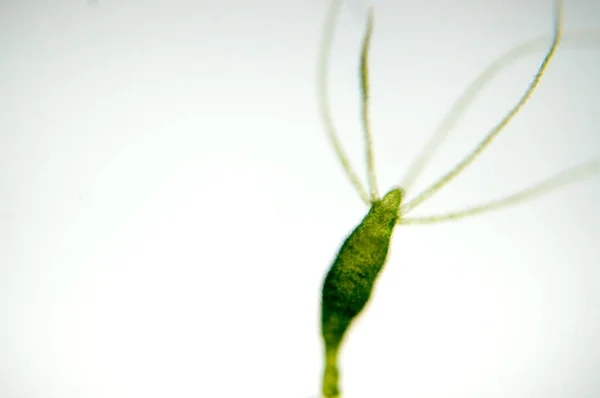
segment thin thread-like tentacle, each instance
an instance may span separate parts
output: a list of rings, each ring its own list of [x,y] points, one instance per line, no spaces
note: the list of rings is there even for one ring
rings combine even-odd
[[[509,196],[480,205],[475,206],[455,212],[445,214],[422,217],[408,218],[400,217],[398,224],[427,224],[460,219],[467,217],[481,214],[515,205],[543,195],[562,187],[582,180],[600,172],[600,156],[591,160],[574,167],[558,173],[551,177],[528,188]]]
[[[452,169],[437,181],[409,202],[405,204],[400,208],[403,215],[407,213],[429,198],[446,185],[455,177],[461,173],[465,168],[471,164],[504,128],[522,108],[531,96],[538,84],[550,60],[554,54],[557,48],[561,38],[562,24],[562,0],[556,0],[555,19],[553,41],[551,46],[538,70],[536,75],[526,91],[515,106],[506,115],[488,134],[473,151],[469,154]]]
[[[318,96],[317,94],[319,112],[327,135],[344,170],[360,197],[367,206],[372,205],[369,196],[352,167],[341,145],[335,128],[333,122],[329,105],[329,96],[327,80],[329,65],[329,57],[336,19],[341,7],[341,1],[337,0],[333,0],[327,13],[324,25],[321,41],[321,47],[319,52],[317,74]]]
[[[551,38],[544,36],[530,40],[511,49],[494,60],[467,88],[446,114],[435,130],[427,144],[411,165],[406,173],[401,185],[407,192],[411,189],[419,175],[427,165],[435,152],[444,141],[449,133],[460,119],[484,87],[500,72],[509,65],[522,57],[536,50]],[[592,31],[581,31],[564,34],[560,44],[570,40],[582,43],[600,41],[600,33]]]
[[[371,39],[373,28],[373,7],[370,7],[368,17],[367,29],[365,35],[362,48],[361,57],[360,74],[362,98],[362,119],[365,138],[368,178],[370,195],[373,202],[379,200],[379,193],[377,183],[374,153],[374,146],[369,117],[369,82],[368,59]]]

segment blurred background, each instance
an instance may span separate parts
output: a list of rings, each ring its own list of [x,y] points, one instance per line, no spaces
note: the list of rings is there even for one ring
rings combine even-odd
[[[316,107],[316,59],[326,0],[288,1],[3,0],[0,7],[0,396],[8,398],[255,397],[317,397],[322,370],[319,307],[321,282],[342,241],[367,211],[345,176],[322,129]],[[592,398],[600,395],[600,245],[599,176],[514,208],[446,224],[397,227],[390,256],[371,303],[348,336],[341,356],[344,397],[476,398]],[[365,173],[358,84],[358,59],[368,4],[376,5],[371,55],[372,117],[378,175],[382,192],[398,183],[451,104],[490,61],[519,43],[552,32],[552,1],[350,1],[342,10],[333,45],[330,86],[334,118],[345,148],[364,180]],[[448,211],[506,195],[600,153],[600,44],[583,49],[567,44],[558,51],[532,100],[482,157],[459,178],[416,211],[415,216]],[[469,151],[521,96],[544,56],[544,47],[514,63],[489,84],[449,137],[409,195],[427,186]],[[600,3],[589,0],[566,0],[564,29],[600,28]]]

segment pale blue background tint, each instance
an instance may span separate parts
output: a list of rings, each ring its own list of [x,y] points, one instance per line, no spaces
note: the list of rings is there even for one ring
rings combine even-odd
[[[319,328],[319,290],[324,275],[341,242],[366,211],[344,175],[321,128],[315,105],[315,60],[326,1],[178,1],[100,0],[94,3],[59,1],[2,1],[0,11],[0,396],[8,398],[309,397],[319,393],[322,361]],[[596,177],[519,207],[455,223],[397,228],[390,256],[371,304],[349,335],[342,356],[344,397],[471,398],[591,398],[600,396],[600,245],[600,178]],[[377,1],[372,53],[372,115],[379,180],[384,191],[396,184],[439,120],[470,81],[497,55],[524,41],[552,31],[552,1],[383,1]],[[532,101],[486,153],[461,177],[414,215],[451,210],[507,194],[600,153],[600,45],[591,51],[559,50]],[[449,138],[416,186],[422,189],[469,151],[520,96],[543,57],[543,50],[514,64],[491,83]],[[364,177],[363,147],[359,119],[357,67],[366,3],[356,0],[342,13],[334,45],[331,86],[334,116],[346,149]],[[566,1],[566,29],[600,28],[600,3],[589,0]]]

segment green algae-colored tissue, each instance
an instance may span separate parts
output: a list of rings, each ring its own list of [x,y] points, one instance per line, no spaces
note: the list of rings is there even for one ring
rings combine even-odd
[[[376,280],[385,262],[392,233],[398,219],[398,211],[402,198],[402,190],[393,188],[381,201],[374,201],[369,212],[344,242],[324,281],[322,292],[322,333],[325,344],[325,369],[323,379],[323,396],[328,397],[339,397],[337,360],[339,348],[345,333],[353,319],[358,315],[368,302]]]

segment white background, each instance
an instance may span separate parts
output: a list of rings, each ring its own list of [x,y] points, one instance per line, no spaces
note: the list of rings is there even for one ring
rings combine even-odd
[[[367,211],[349,184],[324,134],[316,110],[315,65],[326,1],[139,1],[4,1],[0,3],[0,392],[1,398],[310,397],[319,394],[322,365],[319,326],[319,292],[322,279],[343,239]],[[600,395],[600,247],[599,176],[515,208],[454,223],[396,228],[389,259],[370,305],[349,334],[341,357],[344,397],[591,398]],[[552,1],[377,1],[371,61],[373,122],[379,179],[384,191],[396,184],[444,114],[470,81],[496,56],[525,40],[552,32]],[[600,153],[600,45],[587,51],[560,48],[532,101],[474,166],[414,215],[446,211],[507,194]],[[417,188],[424,188],[474,146],[523,92],[544,55],[542,50],[510,66],[484,91],[420,179]],[[331,87],[335,122],[357,170],[364,172],[357,75],[359,46],[364,29],[365,2],[356,0],[341,14],[332,56]],[[589,0],[566,0],[565,29],[600,28],[600,3]]]

